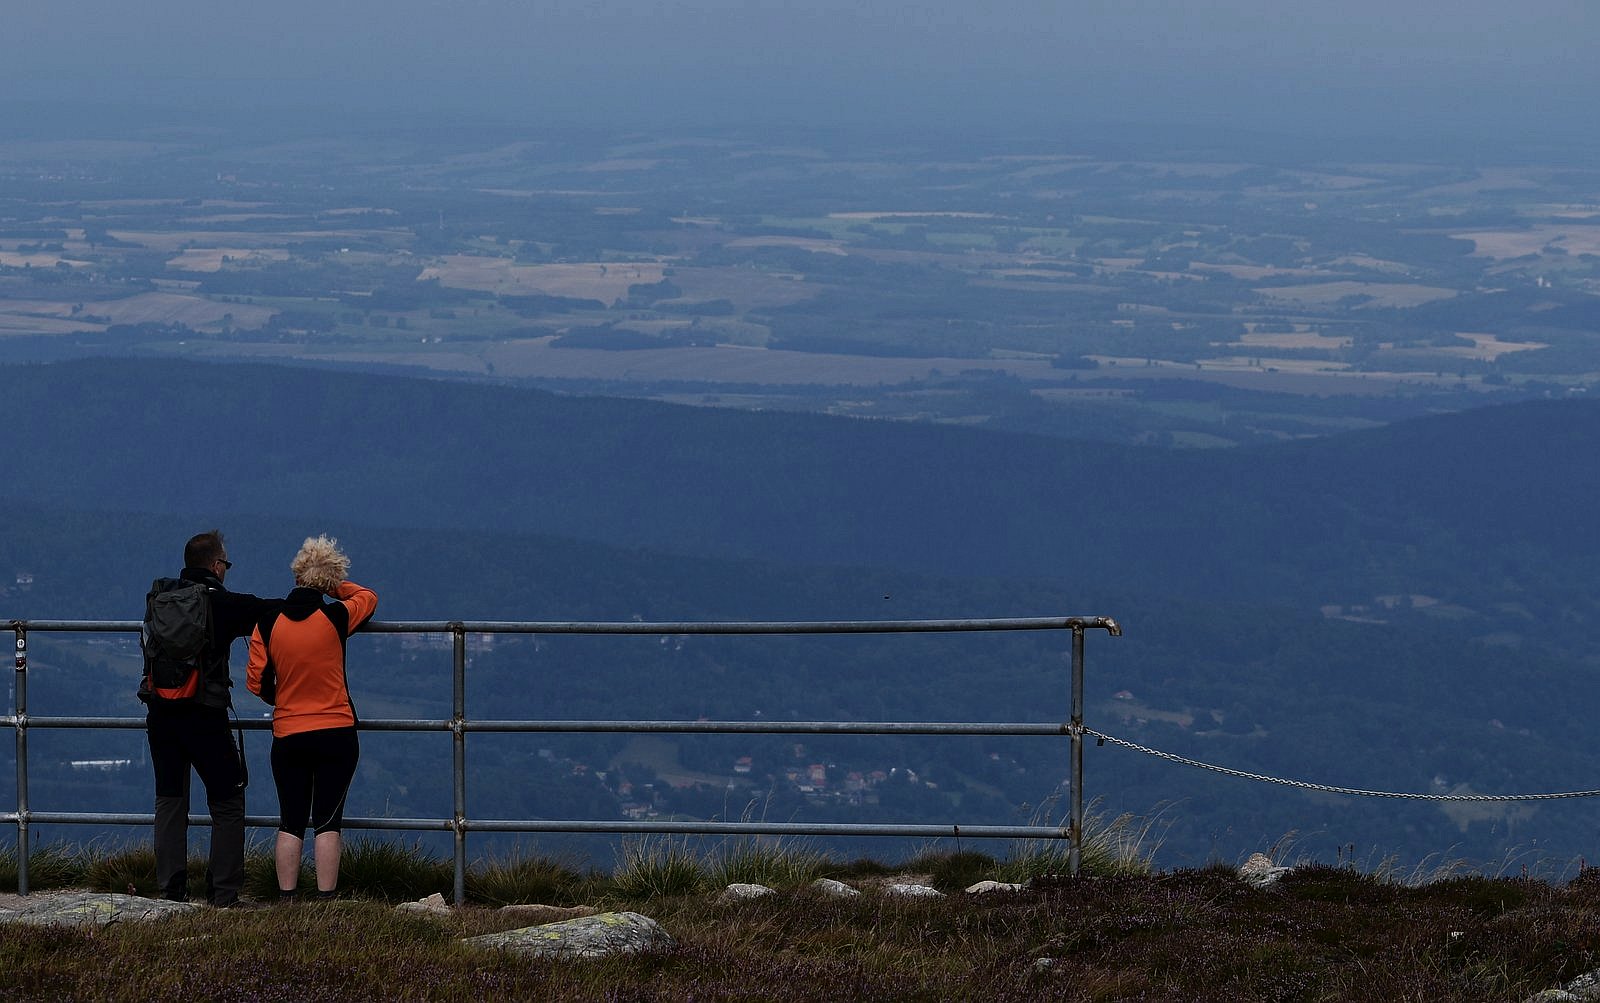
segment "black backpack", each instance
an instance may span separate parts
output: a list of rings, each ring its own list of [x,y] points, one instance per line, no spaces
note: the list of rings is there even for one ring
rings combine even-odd
[[[170,700],[194,699],[200,697],[214,635],[210,589],[204,584],[183,579],[162,578],[154,581],[147,596],[141,639],[146,677],[140,693]]]

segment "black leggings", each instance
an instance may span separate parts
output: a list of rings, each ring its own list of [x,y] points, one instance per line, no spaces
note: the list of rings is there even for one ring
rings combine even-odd
[[[305,732],[274,739],[271,752],[271,762],[280,808],[280,830],[301,839],[308,824],[318,833],[341,831],[345,799],[359,759],[359,745],[356,728],[346,727]]]

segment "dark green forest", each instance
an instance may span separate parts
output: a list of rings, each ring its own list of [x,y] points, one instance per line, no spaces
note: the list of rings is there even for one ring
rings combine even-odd
[[[1594,714],[1596,604],[1587,582],[1598,541],[1587,509],[1600,473],[1591,449],[1600,407],[1582,401],[1532,402],[1422,419],[1308,442],[1195,454],[926,425],[699,409],[501,387],[268,366],[113,360],[0,369],[12,457],[0,512],[0,618],[134,618],[150,578],[172,572],[184,538],[216,524],[229,534],[233,586],[265,595],[288,588],[287,560],[304,534],[333,531],[356,558],[353,576],[381,592],[380,619],[676,620],[1108,615],[1127,632],[1088,643],[1088,724],[1111,735],[1242,770],[1362,788],[1409,791],[1543,792],[1596,787],[1582,736]],[[1063,721],[1069,712],[1065,637],[1030,635],[925,638],[539,638],[473,651],[469,717]],[[780,736],[678,739],[675,769],[731,779],[734,760],[751,757],[739,784],[659,785],[665,764],[613,737],[476,736],[468,743],[474,816],[617,817],[620,785],[661,788],[660,809],[695,816],[1001,823],[1055,810],[1066,771],[1065,740],[815,738],[800,754]],[[1108,810],[1161,815],[1167,863],[1230,859],[1289,836],[1315,854],[1449,854],[1496,862],[1515,853],[1565,862],[1592,850],[1598,816],[1585,800],[1446,811],[1428,804],[1333,797],[1204,773],[1112,746],[1089,747],[1085,792]],[[34,806],[143,810],[139,733],[34,732]],[[132,644],[34,638],[29,695],[34,714],[134,714]],[[448,814],[447,741],[441,736],[369,735],[353,809],[363,814]],[[367,716],[441,715],[448,705],[448,655],[378,634],[352,644],[352,679]],[[838,775],[894,771],[871,805],[802,797],[787,772],[816,762]],[[70,758],[133,758],[126,774],[94,778],[65,765]],[[267,787],[250,810],[270,811]]]

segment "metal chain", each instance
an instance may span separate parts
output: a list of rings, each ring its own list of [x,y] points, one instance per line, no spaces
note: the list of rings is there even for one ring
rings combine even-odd
[[[1181,764],[1240,778],[1329,793],[1359,796],[1440,801],[1516,801],[1576,798],[1600,796],[1600,790],[1588,790],[1553,793],[1513,794],[1432,794],[1379,791],[1349,788],[1268,776],[1209,764],[1145,746],[1085,727],[1081,731],[1099,740]]]

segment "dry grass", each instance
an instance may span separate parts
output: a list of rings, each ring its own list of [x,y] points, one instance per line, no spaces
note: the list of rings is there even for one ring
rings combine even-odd
[[[593,961],[536,960],[466,949],[460,938],[513,927],[518,921],[494,909],[464,908],[442,918],[402,914],[379,902],[311,903],[245,912],[204,911],[158,923],[87,930],[9,927],[0,942],[0,988],[12,998],[316,998],[450,1000],[493,998],[608,1000],[1072,999],[1077,1000],[1520,1000],[1600,967],[1600,882],[1590,870],[1562,887],[1522,879],[1457,877],[1412,887],[1346,868],[1304,866],[1267,891],[1251,889],[1226,868],[1044,882],[1021,893],[906,900],[872,893],[836,900],[802,888],[750,901],[723,903],[710,890],[632,899],[616,895],[605,904],[649,914],[678,941],[671,952]],[[982,854],[965,858],[922,858],[916,865],[958,871],[983,866]]]

